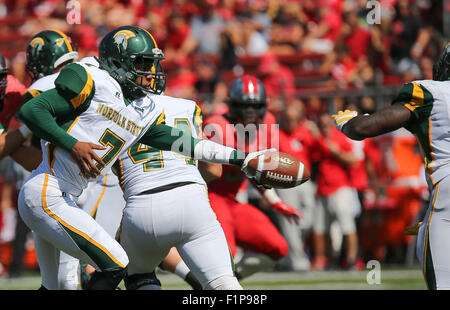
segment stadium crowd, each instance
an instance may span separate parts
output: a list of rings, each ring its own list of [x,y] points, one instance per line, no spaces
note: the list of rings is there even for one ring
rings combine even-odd
[[[297,155],[312,172],[311,186],[304,195],[312,195],[313,203],[305,204],[295,197],[296,193],[279,193],[283,200],[304,212],[304,219],[299,226],[284,223],[267,208],[256,192],[246,188],[242,190],[240,199],[252,201],[268,214],[289,242],[289,255],[276,266],[276,270],[324,270],[328,268],[363,269],[367,260],[376,259],[381,262],[406,264],[413,261],[413,237],[404,234],[405,229],[421,220],[423,207],[428,198],[421,156],[414,136],[403,130],[362,142],[349,140],[335,128],[329,113],[346,108],[356,109],[363,113],[372,113],[381,106],[369,93],[369,89],[381,91],[417,79],[431,79],[433,63],[443,45],[443,5],[441,1],[421,0],[378,0],[376,6],[367,8],[367,0],[127,0],[84,0],[72,1],[0,0],[0,51],[7,60],[10,73],[26,86],[31,82],[25,71],[25,49],[29,38],[41,30],[52,28],[66,32],[78,47],[79,57],[97,55],[98,42],[109,30],[122,25],[136,25],[149,30],[164,53],[166,60],[161,64],[168,75],[167,95],[195,100],[202,109],[204,117],[227,112],[227,91],[230,81],[243,74],[253,74],[263,82],[268,98],[268,110],[276,117],[280,130],[279,140],[280,150]],[[0,260],[4,274],[19,275],[23,268],[37,269],[30,235],[17,241],[21,227],[16,210],[20,173],[11,168],[12,160],[4,159],[1,166],[0,203]],[[368,18],[379,7],[379,21],[372,24]],[[381,104],[389,104],[389,93]],[[20,244],[26,244],[25,251],[20,251]],[[13,120],[9,127],[17,127]],[[351,193],[345,197],[343,189]]]

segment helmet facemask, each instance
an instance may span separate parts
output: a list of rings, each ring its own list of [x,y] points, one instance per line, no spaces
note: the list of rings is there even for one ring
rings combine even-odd
[[[133,54],[130,58],[133,60],[133,70],[130,72],[134,75],[134,79],[129,82],[131,82],[145,91],[145,92],[159,95],[165,90],[167,79],[167,75],[163,73],[162,68],[159,61],[164,59],[162,58],[156,58],[145,55],[140,55],[135,58]]]
[[[97,58],[102,68],[106,70],[121,85],[126,98],[136,99],[144,97],[150,93],[159,95],[164,91],[166,86],[167,76],[163,71],[159,61],[165,60],[162,51],[156,48],[153,49],[153,54],[149,55],[143,54],[132,54],[128,55],[123,45],[117,45],[119,53],[120,60],[116,57],[111,57],[105,53]]]
[[[266,111],[266,101],[239,100],[230,100],[230,111],[233,116],[238,122],[244,124],[242,125],[254,124],[256,125],[261,123],[265,117]]]

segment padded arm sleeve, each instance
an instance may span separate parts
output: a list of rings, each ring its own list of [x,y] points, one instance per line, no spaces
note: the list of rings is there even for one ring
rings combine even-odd
[[[73,112],[72,106],[58,93],[56,89],[52,89],[26,102],[20,110],[19,115],[20,119],[26,124],[35,135],[60,147],[68,151],[72,149],[77,140],[65,132],[56,122],[55,117],[59,115],[66,115]]]
[[[246,154],[229,147],[207,140],[199,139],[195,138],[181,130],[168,126],[164,124],[160,124],[149,129],[141,139],[139,142],[163,150],[176,152],[195,159],[214,163],[227,164],[232,164],[241,166],[246,156]]]

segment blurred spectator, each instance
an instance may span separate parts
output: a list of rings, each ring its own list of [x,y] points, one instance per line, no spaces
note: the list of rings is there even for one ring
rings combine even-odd
[[[393,132],[374,138],[383,155],[383,165],[379,173],[380,187],[376,192],[376,203],[378,208],[382,209],[383,233],[377,236],[386,250],[386,256],[381,258],[392,263],[404,263],[405,253],[407,247],[412,241],[411,236],[406,236],[402,233],[406,227],[412,225],[421,206],[421,196],[423,191],[427,188],[424,176],[421,172],[424,168],[422,159],[416,139],[410,132],[403,128]]]
[[[275,216],[281,233],[285,238],[288,243],[289,248],[288,255],[278,263],[277,268],[281,270],[310,271],[310,259],[305,248],[305,242],[312,228],[313,215],[314,209],[317,203],[315,196],[316,187],[314,181],[309,181],[300,186],[289,189],[276,189],[277,193],[283,201],[301,211],[304,217],[298,225],[289,221],[284,217],[277,214]],[[310,121],[305,118],[305,110],[303,102],[299,100],[295,100],[289,103],[278,121],[281,126],[279,134],[279,150],[291,154],[295,156],[304,163],[306,168],[311,171],[312,158],[311,157],[315,149],[314,145],[315,139],[320,133],[315,123]]]
[[[190,25],[191,32],[184,49],[188,55],[196,50],[201,54],[211,54],[218,55],[220,48],[220,33],[222,32],[224,25],[223,19],[216,13],[215,9],[219,2],[218,0],[200,0],[200,14],[192,17]]]
[[[418,79],[430,79],[431,81],[433,74],[433,61],[429,58],[430,57],[424,56],[420,58],[419,66],[420,70],[420,77],[419,75]]]
[[[165,93],[170,96],[179,97],[195,100],[194,96],[195,94],[195,84],[197,80],[197,77],[192,68],[192,60],[187,57],[183,57],[174,60],[174,67],[171,71],[170,77],[168,78]],[[162,61],[162,66],[165,71],[164,63]]]
[[[320,115],[319,126],[322,135],[318,140],[317,147],[317,151],[320,155],[317,179],[317,192],[320,202],[315,209],[313,226],[314,242],[314,259],[312,264],[312,268],[318,270],[324,270],[328,265],[333,254],[330,248],[327,244],[330,244],[329,233],[332,221],[336,220],[338,224],[345,241],[346,251],[345,256],[347,268],[354,268],[358,251],[358,239],[355,221],[355,197],[348,169],[356,163],[356,159],[352,152],[352,145],[345,136],[341,132],[337,130],[329,113]]]
[[[393,21],[391,38],[392,42],[391,49],[392,65],[392,69],[395,73],[402,74],[411,71],[417,72],[419,71],[417,62],[419,57],[422,55],[430,39],[430,36],[427,29],[423,25],[422,21],[413,9],[415,8],[414,5],[407,0],[398,0],[396,7],[396,15]]]
[[[332,49],[338,38],[341,31],[342,23],[341,8],[341,0],[323,0],[318,2],[318,19],[317,24],[313,25],[306,36],[303,48],[304,51],[308,52],[327,53]]]
[[[345,44],[349,49],[349,54],[351,58],[357,61],[363,56],[367,55],[367,50],[370,42],[371,34],[370,29],[360,26],[357,12],[355,10],[352,10],[344,12],[343,17],[343,21],[344,21],[338,40]]]
[[[310,120],[315,122],[317,125],[319,118],[319,116],[324,113],[326,113],[327,108],[326,106],[318,96],[310,96],[306,102],[305,113],[306,111],[306,118]]]
[[[216,90],[220,87],[226,87],[225,83],[223,82],[219,73],[215,65],[211,61],[205,60],[200,60],[194,64],[194,68],[196,77],[196,81],[194,85],[198,100],[205,102],[211,103],[214,99],[216,94]]]
[[[295,91],[294,76],[291,70],[287,67],[281,64],[276,56],[270,53],[266,53],[261,57],[261,61],[259,67],[259,71],[261,76],[261,80],[263,83],[268,97],[273,98],[278,97],[289,98],[293,96]]]
[[[299,3],[289,2],[285,2],[279,10],[272,24],[270,40],[270,51],[275,54],[279,55],[295,53],[300,50],[306,31],[306,25],[301,20],[301,8]]]
[[[168,19],[167,32],[167,39],[164,46],[164,52],[165,56],[168,61],[182,57],[186,57],[187,56],[183,48],[184,45],[189,35],[190,31],[190,27],[185,17],[177,11],[173,11]]]
[[[256,30],[262,34],[266,41],[269,41],[270,37],[270,29],[272,21],[268,14],[266,13],[268,9],[269,1],[263,0],[253,0],[248,3],[248,11],[251,17],[250,17]]]
[[[260,56],[268,50],[268,44],[266,40],[262,34],[257,31],[256,27],[248,15],[242,15],[237,19],[231,22],[229,22],[224,31],[230,40],[233,49],[237,56]]]

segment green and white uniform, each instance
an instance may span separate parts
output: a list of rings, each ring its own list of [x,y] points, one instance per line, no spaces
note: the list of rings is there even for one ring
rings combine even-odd
[[[198,169],[196,160],[170,151],[163,151],[137,143],[121,156],[113,167],[113,171],[119,176],[119,180],[125,195],[126,204],[118,237],[130,260],[127,274],[132,275],[152,272],[166,256],[172,247],[176,247],[183,260],[205,289],[242,289],[233,273],[233,263],[224,233],[209,203],[206,184]],[[195,137],[199,137],[201,131],[202,115],[200,108],[192,101],[160,95],[152,97],[164,110],[166,124],[185,131]]]
[[[64,290],[75,290],[78,288],[79,280],[79,260],[76,258],[67,254],[67,253],[61,251],[59,260],[57,268],[58,268],[58,288]],[[37,96],[43,92],[51,89],[55,87],[54,83],[59,74],[59,72],[53,74],[47,75],[40,78],[31,84],[24,96],[24,102]],[[39,239],[35,245],[36,252],[40,251]],[[32,143],[38,148],[38,142]],[[38,139],[37,137],[33,137],[32,142]]]
[[[412,112],[412,119],[406,128],[417,137],[424,160],[427,181],[431,192],[430,203],[425,217],[419,231],[417,249],[417,255],[422,266],[425,279],[429,289],[450,289],[450,242],[448,238],[450,234],[450,139],[450,81],[421,80],[405,84],[393,103],[400,103]]]
[[[120,154],[124,152],[144,135],[149,128],[163,122],[162,110],[147,96],[126,104],[119,84],[105,71],[91,65],[80,63],[66,65],[55,80],[55,89],[52,89],[29,101],[21,108],[21,117],[33,132],[50,141],[42,141],[43,161],[24,184],[19,194],[19,211],[24,221],[34,232],[41,250],[37,254],[40,265],[43,286],[49,289],[57,289],[57,269],[59,249],[102,270],[113,270],[127,266],[128,258],[124,250],[90,215],[77,207],[76,199],[88,185],[88,180],[80,175],[80,171],[69,152],[77,141],[89,142],[106,146],[106,150],[95,150],[106,164],[105,171],[109,169]],[[34,101],[45,104],[53,105],[48,110],[54,112],[59,127],[50,127],[53,116],[47,116],[48,128],[44,127],[41,120],[34,120],[30,111],[38,111]],[[56,106],[53,101],[57,100],[70,104]]]
[[[179,182],[193,182],[204,185],[206,184],[199,172],[197,168],[197,161],[191,158],[169,151],[164,151],[153,148],[143,144],[138,143],[129,148],[125,155],[121,156],[114,166],[114,170],[117,174],[126,200],[130,197],[141,193],[148,190]],[[190,135],[196,137],[200,134],[202,119],[201,109],[193,101],[167,96],[158,95],[160,96],[152,96],[156,103],[164,107],[165,123],[170,126],[186,131]]]

